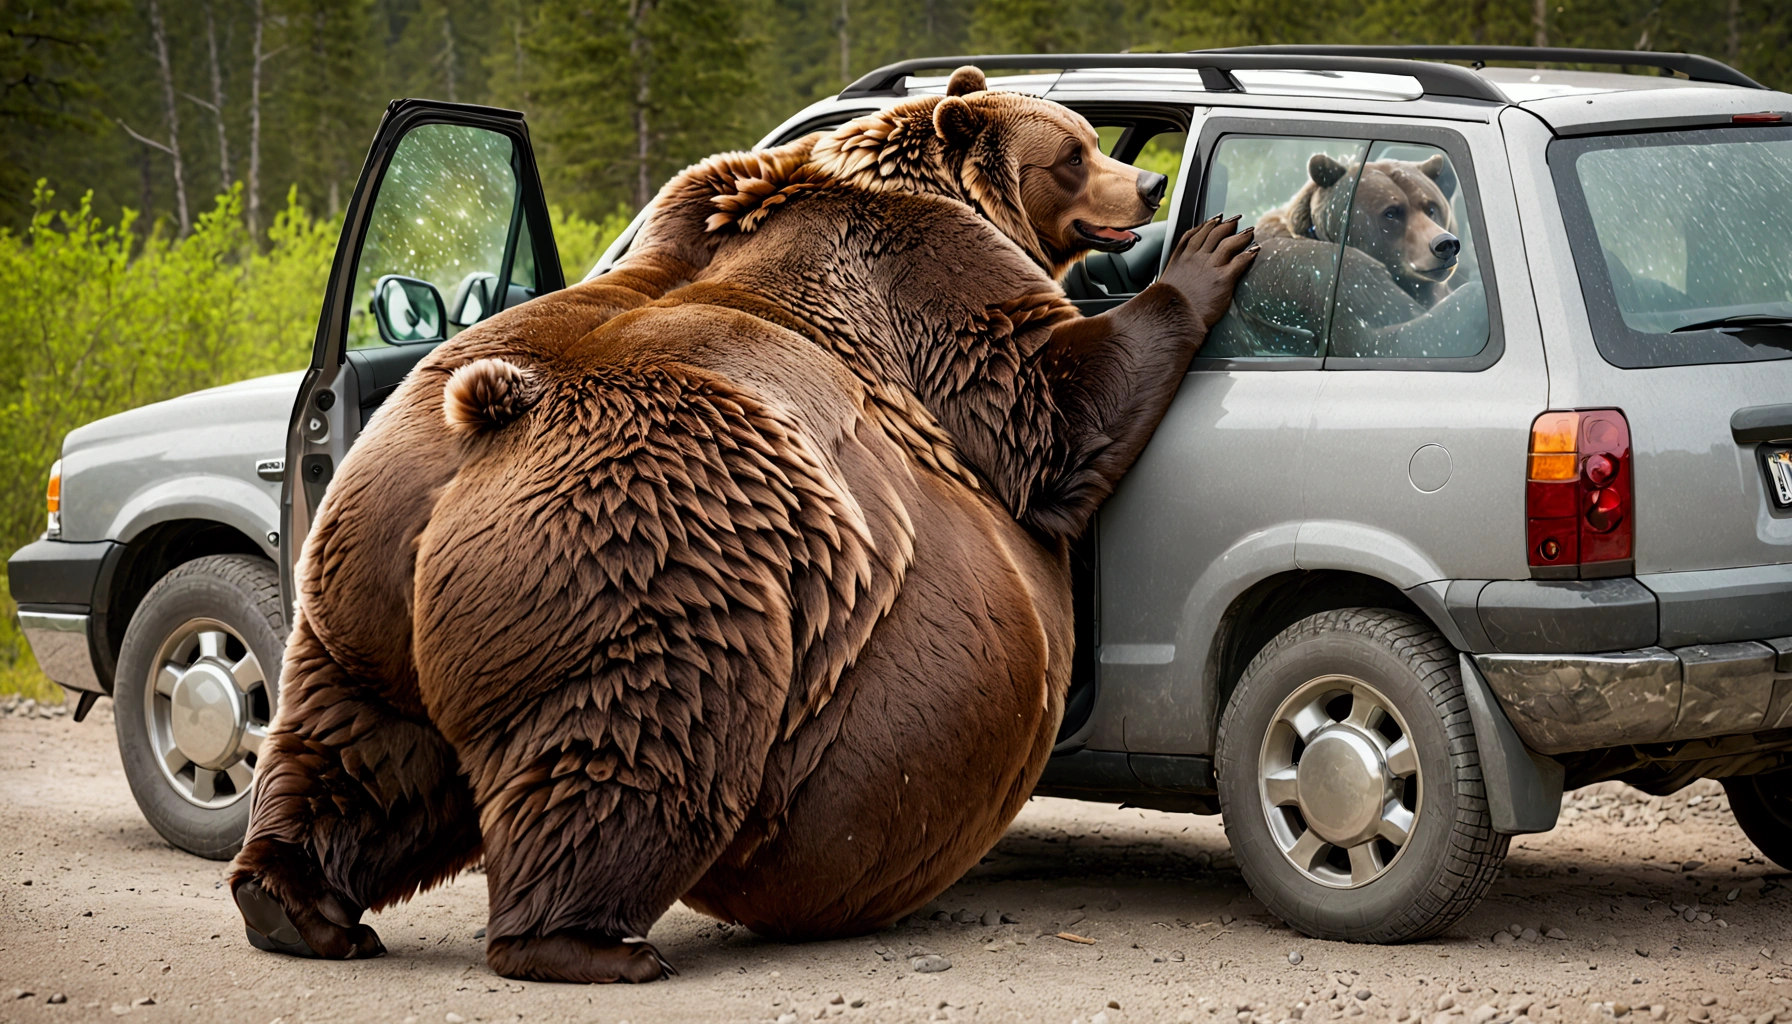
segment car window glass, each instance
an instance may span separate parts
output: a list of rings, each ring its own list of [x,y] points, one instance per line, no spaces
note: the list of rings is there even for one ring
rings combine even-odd
[[[1350,206],[1326,351],[1327,357],[1440,358],[1475,356],[1485,348],[1489,335],[1488,311],[1464,192],[1454,164],[1442,149],[1420,144],[1378,142],[1371,148],[1367,164],[1352,169],[1358,178]]]
[[[1277,357],[1322,357],[1326,321],[1337,271],[1345,214],[1369,144],[1360,140],[1236,135],[1222,138],[1214,151],[1196,222],[1214,215],[1240,216],[1242,225],[1256,225],[1260,253],[1235,293],[1231,308],[1210,333],[1199,355],[1210,358]]]
[[[1792,226],[1792,135],[1785,128],[1725,128],[1709,131],[1573,139],[1564,143],[1572,172],[1555,171],[1597,342],[1607,358],[1626,366],[1656,366],[1785,358],[1792,342],[1792,262],[1786,242]],[[1557,147],[1551,146],[1552,165],[1559,164]]]
[[[448,336],[501,308],[498,281],[521,190],[512,164],[513,144],[507,136],[487,130],[464,126],[433,124],[416,127],[402,138],[382,178],[355,273],[348,341],[350,349],[384,345],[369,307],[378,281],[392,274],[427,282],[439,292],[449,314],[444,333]],[[532,264],[527,285],[534,287]]]

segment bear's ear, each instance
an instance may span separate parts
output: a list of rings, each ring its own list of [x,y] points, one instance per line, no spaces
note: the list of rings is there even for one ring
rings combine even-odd
[[[946,95],[950,97],[958,97],[973,92],[987,90],[986,78],[980,69],[970,64],[957,69],[952,75],[948,83]]]
[[[1348,170],[1344,165],[1323,153],[1316,153],[1309,160],[1308,169],[1311,180],[1321,187],[1329,188],[1342,178]]]
[[[961,149],[968,148],[985,127],[984,117],[962,99],[955,96],[949,96],[941,101],[934,109],[934,124],[937,135],[950,147]]]
[[[1452,199],[1458,184],[1454,170],[1442,154],[1436,154],[1417,164],[1419,171],[1436,182],[1446,199]]]

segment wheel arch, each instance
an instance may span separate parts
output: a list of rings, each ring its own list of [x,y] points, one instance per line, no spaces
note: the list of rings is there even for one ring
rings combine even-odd
[[[1214,703],[1211,719],[1216,730],[1222,714],[1249,662],[1271,639],[1296,622],[1311,615],[1346,607],[1386,608],[1403,611],[1438,625],[1407,593],[1389,581],[1366,573],[1334,569],[1295,569],[1266,576],[1235,597],[1220,618],[1204,671]]]
[[[201,518],[174,518],[144,525],[110,555],[96,583],[93,629],[90,638],[96,674],[109,693],[113,689],[118,657],[129,622],[149,589],[166,574],[185,562],[210,555],[243,554],[271,561],[264,546],[232,524]]]

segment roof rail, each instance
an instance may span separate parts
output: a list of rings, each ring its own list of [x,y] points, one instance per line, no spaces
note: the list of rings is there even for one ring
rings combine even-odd
[[[1483,64],[1490,61],[1648,66],[1684,74],[1689,80],[1762,89],[1768,88],[1743,73],[1715,59],[1698,54],[1549,47],[1457,45],[1296,45],[1251,46],[1199,51],[1205,53],[1286,55],[1465,61]]]
[[[1231,72],[1244,70],[1344,71],[1405,76],[1417,80],[1425,95],[1463,98],[1505,104],[1511,101],[1496,85],[1465,68],[1447,64],[1364,55],[1320,55],[1205,51],[1190,53],[1112,54],[1022,54],[947,56],[913,59],[891,64],[864,75],[841,92],[840,98],[905,95],[904,78],[924,70],[951,70],[970,63],[983,68],[1063,71],[1093,69],[1175,69],[1200,71],[1204,86],[1211,92],[1242,92]]]

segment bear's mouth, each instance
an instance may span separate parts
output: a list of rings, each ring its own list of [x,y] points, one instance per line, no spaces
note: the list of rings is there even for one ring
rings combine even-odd
[[[1416,275],[1429,281],[1440,283],[1448,279],[1453,273],[1456,268],[1458,261],[1453,258],[1442,265],[1429,268],[1411,268]]]
[[[1131,230],[1089,224],[1081,220],[1076,220],[1072,224],[1080,236],[1094,249],[1105,252],[1125,252],[1134,246],[1139,240],[1139,235]]]

